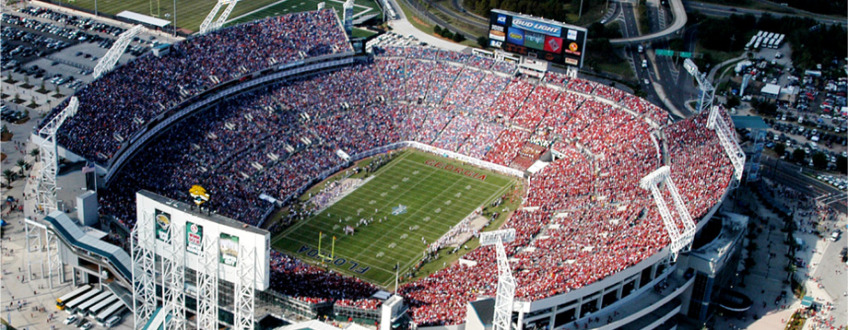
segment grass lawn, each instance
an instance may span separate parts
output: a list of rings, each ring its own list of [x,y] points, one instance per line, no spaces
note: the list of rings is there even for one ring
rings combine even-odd
[[[395,275],[394,265],[400,264],[400,274],[404,273],[420,261],[429,243],[434,242],[460,221],[476,209],[511,191],[516,179],[484,170],[456,161],[415,150],[407,150],[369,177],[369,181],[322,212],[287,229],[271,241],[273,247],[309,262],[319,263],[318,238],[320,233],[324,234],[320,254],[330,256],[332,236],[336,237],[333,262],[325,265],[332,269],[386,287],[393,283]],[[433,166],[431,162],[441,162],[467,171],[463,174]],[[344,235],[344,226],[355,227],[355,235]],[[358,225],[361,219],[373,219],[369,225]],[[468,176],[471,170],[477,175]],[[486,175],[483,180],[478,175]],[[427,243],[422,242],[422,236]]]
[[[226,24],[231,25],[241,23],[272,16],[277,16],[290,13],[316,10],[319,3],[324,2],[327,7],[335,9],[341,20],[343,17],[343,5],[344,1],[336,0],[289,0],[281,1],[277,0],[259,8],[258,11],[236,15],[234,12]],[[371,15],[373,14],[382,15],[380,8],[373,0],[358,0],[354,6],[354,18],[358,18],[362,15]]]

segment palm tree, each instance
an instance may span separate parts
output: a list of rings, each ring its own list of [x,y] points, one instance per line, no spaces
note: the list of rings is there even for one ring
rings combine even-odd
[[[39,149],[35,148],[37,149],[32,149],[29,153],[29,155],[34,157],[35,158],[35,162],[38,162],[39,160],[38,155],[39,157]]]
[[[5,169],[2,173],[2,176],[6,179],[7,183],[7,187],[8,185],[10,187],[12,182],[15,178],[15,173],[9,169]]]
[[[20,169],[19,175],[22,176],[24,176],[24,170],[28,168],[29,164],[23,159],[19,159],[16,163],[16,164]]]

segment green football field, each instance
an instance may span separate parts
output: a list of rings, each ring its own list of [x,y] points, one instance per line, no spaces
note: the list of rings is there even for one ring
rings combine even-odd
[[[113,15],[125,10],[169,20],[172,20],[174,4],[176,4],[177,26],[192,31],[198,31],[201,23],[216,4],[218,0],[74,0],[63,4],[88,10],[93,12],[96,8],[98,12]],[[237,3],[227,20],[228,24],[245,22],[261,18],[297,12],[316,10],[320,1],[310,0],[242,0]],[[373,0],[357,0],[354,13],[355,17],[363,11],[370,13],[380,13],[379,8]],[[341,19],[342,2],[335,0],[325,0],[326,6],[335,8]],[[227,7],[223,5],[219,11],[219,15]]]
[[[420,151],[406,151],[376,172],[369,181],[314,217],[298,222],[273,239],[272,247],[310,262],[320,262],[318,249],[319,233],[323,233],[320,255],[328,256],[332,253],[331,248],[332,235],[336,237],[333,261],[326,264],[330,268],[385,287],[393,283],[395,275],[394,266],[399,263],[401,275],[421,259],[427,247],[422,238],[429,244],[441,237],[451,228],[481,205],[487,204],[509,191],[515,179],[471,166],[466,164]],[[463,169],[463,173],[435,166],[435,162]],[[344,228],[349,225],[355,228],[354,235],[344,235]],[[357,226],[361,219],[374,218],[369,225]]]

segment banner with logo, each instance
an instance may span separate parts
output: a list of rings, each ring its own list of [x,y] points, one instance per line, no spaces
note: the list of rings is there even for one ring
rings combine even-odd
[[[561,36],[561,27],[549,24],[527,19],[517,17],[513,17],[512,22],[512,26],[521,28],[528,31],[533,32],[554,36]]]
[[[516,45],[523,46],[524,44],[524,30],[516,28],[510,27],[509,26],[507,36],[507,40],[508,42]]]
[[[186,235],[185,239],[186,245],[186,251],[194,254],[198,255],[202,250],[203,227],[193,222],[187,221],[186,224]]]
[[[221,233],[219,239],[219,249],[220,263],[230,266],[235,267],[237,263],[238,259],[239,244],[239,240],[238,236],[228,234],[224,233]]]
[[[161,241],[168,243],[170,243],[170,238],[171,240],[169,229],[171,222],[171,216],[169,213],[162,211],[158,209],[155,209],[154,216],[156,238]]]
[[[563,42],[562,38],[547,36],[546,35],[545,40],[544,50],[552,53],[559,54],[563,51],[562,46]]]

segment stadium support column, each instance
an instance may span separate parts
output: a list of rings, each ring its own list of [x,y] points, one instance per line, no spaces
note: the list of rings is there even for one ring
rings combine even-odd
[[[170,319],[166,318],[165,329],[186,329],[184,289],[185,285],[184,261],[185,263],[184,234],[179,226],[169,224],[164,227],[164,239],[167,241],[162,244],[165,250],[162,260],[163,312],[170,315]]]
[[[155,279],[155,262],[153,249],[155,245],[153,229],[154,223],[152,214],[144,212],[142,216],[138,221],[135,227],[131,232],[132,276],[134,328],[138,329],[146,325],[155,310],[157,306],[156,300]]]
[[[56,139],[56,135],[60,127],[68,118],[72,117],[76,114],[79,104],[77,97],[73,96],[70,100],[67,107],[43,126],[37,133],[42,139],[39,145],[39,154],[41,158],[41,168],[36,190],[36,204],[39,211],[46,215],[58,208],[56,196],[57,189],[56,180],[56,176],[58,172],[58,148]]]
[[[214,19],[220,10],[223,5],[226,4],[226,0],[219,0],[210,12],[205,18],[202,22],[199,28],[200,34],[204,34],[212,30],[213,30]]]
[[[707,127],[715,131],[719,139],[720,143],[731,162],[734,168],[734,175],[737,185],[742,179],[746,157],[744,152],[736,139],[736,133],[731,129],[731,125],[726,122],[725,117],[720,113],[724,111],[722,107],[716,106],[712,106],[708,119]]]
[[[235,293],[235,317],[234,324],[236,330],[250,330],[254,329],[254,308],[255,300],[256,268],[257,257],[255,248],[247,248],[242,246],[240,249],[237,267],[238,280],[236,284]]]
[[[197,292],[197,323],[198,329],[218,329],[218,261],[217,257],[218,245],[217,237],[213,237],[206,235],[201,238],[201,244],[202,248],[199,252],[199,258],[200,266],[197,270],[196,274]]]
[[[107,52],[98,62],[93,70],[93,76],[95,79],[112,70],[116,65],[119,59],[124,52],[131,41],[142,29],[142,25],[137,25],[122,33]]]
[[[344,29],[348,37],[350,38],[352,34],[354,6],[354,0],[348,0],[343,4],[344,24]]]
[[[27,261],[27,276],[29,281],[32,281],[32,261],[33,259],[29,253],[35,252],[39,252],[43,246],[42,233],[46,236],[48,231],[46,226],[35,222],[28,218],[24,222],[25,228],[26,248],[25,253],[26,251],[25,257]],[[43,276],[43,259],[37,258],[41,260],[42,278]]]
[[[688,210],[670,176],[670,170],[669,166],[663,166],[641,179],[640,186],[644,189],[651,191],[667,232],[671,241],[670,246],[672,260],[676,260],[679,252],[690,247],[695,233],[695,225]],[[666,201],[659,187],[660,184],[664,184],[672,197],[679,220],[679,222],[675,220],[668,208]],[[681,233],[679,224],[683,226],[683,230]]]
[[[64,266],[61,260],[59,252],[59,240],[56,234],[53,234],[47,231],[48,276],[48,280],[50,289],[54,289],[53,272],[55,268],[60,284],[64,282]]]
[[[513,241],[515,237],[515,229],[511,229],[480,233],[480,246],[494,245],[496,250],[498,269],[498,278],[493,325],[493,330],[510,330],[511,320],[516,284],[511,272],[510,266],[505,251],[504,244]]]

